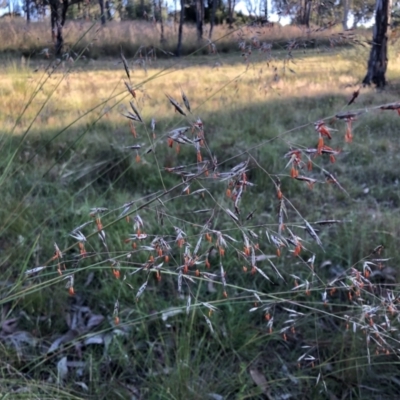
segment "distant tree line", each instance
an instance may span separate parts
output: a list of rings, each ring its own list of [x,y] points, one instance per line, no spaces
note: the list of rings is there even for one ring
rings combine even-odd
[[[180,8],[184,7],[183,17],[185,22],[197,24],[199,31],[205,23],[220,24],[224,22],[231,26],[237,21],[241,22],[252,17],[268,22],[270,13],[275,13],[283,17],[289,17],[293,24],[298,24],[306,26],[315,25],[320,26],[329,23],[342,23],[344,29],[354,28],[368,21],[373,17],[376,5],[376,0],[272,0],[272,9],[268,11],[268,0],[244,0],[249,16],[234,11],[239,0],[173,0],[167,4],[165,0],[58,0],[62,12],[67,9],[66,16],[70,19],[87,19],[100,18],[104,24],[108,20],[133,20],[140,19],[159,22],[163,18],[171,18],[177,23],[180,18]],[[23,10],[28,22],[32,19],[42,19],[47,15],[46,10],[50,10],[55,0],[24,0]],[[393,13],[397,14],[399,10],[398,3],[391,5]],[[3,2],[3,7],[9,7],[11,0]]]
[[[141,19],[158,21],[163,17],[170,16],[177,22],[180,17],[180,7],[184,5],[184,22],[192,22],[197,24],[200,31],[203,23],[218,24],[225,22],[231,26],[236,20],[241,21],[247,17],[241,13],[234,12],[239,0],[173,0],[168,4],[163,0],[58,0],[62,10],[67,9],[68,18],[73,19],[82,18],[86,19],[101,18],[103,23],[110,19],[125,20]],[[292,23],[306,26],[315,25],[319,26],[331,22],[341,22],[344,29],[355,28],[360,24],[370,20],[373,16],[377,0],[272,0],[272,12],[291,19]],[[23,9],[27,20],[44,18],[47,9],[51,9],[52,0],[24,0]],[[267,0],[245,0],[246,9],[252,17],[258,17],[268,21],[269,13]],[[399,8],[397,3],[393,8],[393,13],[398,13]],[[7,1],[4,6],[9,7],[12,0]],[[98,4],[96,13],[93,6]],[[351,26],[348,25],[351,19]]]

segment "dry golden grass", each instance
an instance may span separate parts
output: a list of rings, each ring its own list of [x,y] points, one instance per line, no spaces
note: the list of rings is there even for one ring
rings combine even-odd
[[[146,118],[163,119],[171,110],[164,94],[179,97],[181,88],[189,95],[197,115],[226,110],[234,110],[276,100],[290,99],[295,103],[307,97],[344,95],[349,97],[361,80],[364,72],[362,66],[365,61],[361,54],[354,58],[350,51],[328,52],[321,54],[312,51],[305,55],[300,52],[294,54],[293,62],[286,59],[285,52],[275,52],[273,57],[266,63],[264,54],[254,54],[250,65],[245,64],[239,54],[223,59],[216,55],[205,56],[192,61],[171,59],[149,61],[146,71],[132,59],[128,60],[132,69],[132,82],[138,89],[139,104]],[[21,120],[16,132],[24,130],[42,106],[34,126],[35,131],[41,132],[63,128],[94,107],[95,112],[80,120],[77,126],[87,123],[87,119],[98,118],[101,114],[116,126],[121,123],[120,113],[128,103],[129,97],[122,82],[126,79],[122,66],[117,59],[87,62],[79,60],[74,64],[64,63],[49,76],[45,71],[47,60],[31,61],[28,66],[7,63],[0,76],[0,92],[3,102],[0,114],[4,130],[9,131],[32,93],[40,82],[47,81]],[[390,93],[376,94],[372,89],[364,89],[362,95],[370,97],[370,101],[383,103],[396,100]],[[388,80],[399,77],[400,66],[392,61],[389,65]],[[47,97],[54,91],[48,102]]]
[[[65,52],[72,48],[78,52],[84,49],[87,57],[94,58],[101,56],[117,56],[122,46],[126,55],[133,56],[140,46],[160,48],[172,52],[176,52],[178,26],[172,21],[166,21],[164,25],[164,42],[160,44],[160,25],[144,21],[110,21],[106,26],[102,26],[97,22],[89,22],[81,20],[66,21],[64,29],[65,45]],[[283,48],[290,42],[297,40],[302,47],[305,42],[308,46],[315,47],[319,45],[343,44],[338,28],[334,28],[322,30],[313,29],[309,30],[302,27],[292,26],[283,27],[277,24],[273,28],[239,26],[232,30],[225,25],[216,25],[212,39],[217,42],[218,50],[224,53],[237,50],[237,41],[241,36],[250,37],[273,44],[277,48]],[[0,52],[22,53],[26,56],[35,56],[45,48],[53,49],[51,34],[50,21],[31,22],[28,26],[23,19],[9,19],[5,18],[0,25]],[[199,44],[197,40],[195,26],[188,24],[183,28],[183,54],[189,54],[196,51],[202,46],[206,46],[209,26],[205,26],[203,43]],[[364,39],[367,31],[361,30],[350,34]],[[158,54],[162,57],[163,53],[159,50]]]

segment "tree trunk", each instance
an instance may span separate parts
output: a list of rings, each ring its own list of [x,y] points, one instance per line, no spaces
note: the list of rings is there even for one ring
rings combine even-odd
[[[68,0],[65,0],[61,2],[58,0],[50,0],[51,17],[52,35],[53,41],[55,41],[55,55],[60,57],[64,41],[63,36],[63,27],[65,23],[66,15],[69,5]]]
[[[230,29],[233,28],[233,12],[235,5],[234,0],[228,0],[228,16],[229,22],[228,20],[228,25]]]
[[[100,16],[102,25],[105,25],[106,23],[106,17],[104,9],[104,0],[99,0],[100,12]]]
[[[105,5],[107,17],[107,18],[110,22],[112,19],[111,9],[109,0],[106,0],[105,3]]]
[[[160,35],[160,40],[161,44],[163,44],[165,40],[164,35],[164,26],[163,22],[162,7],[162,0],[159,0],[159,6],[160,18],[159,16],[161,32]]]
[[[181,0],[180,2],[181,4],[180,17],[178,33],[178,39],[177,52],[177,56],[179,57],[181,56],[182,46],[182,38],[183,24],[184,18],[185,4],[185,0]]]
[[[30,0],[26,0],[26,16],[27,22],[29,25],[30,21]]]
[[[231,21],[231,1],[233,0],[229,0],[227,1],[228,5],[228,25],[231,29],[232,26]]]
[[[312,0],[305,0],[305,4],[303,18],[302,24],[305,25],[308,29],[310,26],[310,22],[311,10]]]
[[[212,37],[213,30],[215,23],[215,19],[217,4],[217,0],[213,0],[212,3],[212,8],[211,12],[210,25],[209,38],[211,41]]]
[[[202,29],[202,36],[203,34],[204,23],[205,15],[205,1],[207,0],[201,0],[201,13]]]
[[[155,26],[156,24],[156,11],[157,7],[156,0],[153,0],[152,7],[152,22],[153,22]]]
[[[347,30],[348,28],[349,9],[349,0],[343,0],[343,5],[342,3],[343,9],[343,18],[342,22],[343,30]]]
[[[53,1],[50,1],[51,20],[52,38],[53,43],[55,43],[56,35],[56,31],[57,15],[57,11],[58,10],[54,9],[54,5]]]
[[[204,19],[203,4],[203,0],[196,0],[196,21],[197,37],[197,41],[201,41],[203,37],[203,25]]]
[[[386,84],[386,80],[385,76],[388,62],[387,48],[388,40],[388,31],[390,27],[390,22],[391,0],[377,0],[375,14],[375,25],[373,31],[373,42],[368,63],[368,71],[362,83],[365,85],[375,84],[379,88],[383,88]]]
[[[267,23],[268,21],[268,0],[264,0],[264,17],[266,21]]]

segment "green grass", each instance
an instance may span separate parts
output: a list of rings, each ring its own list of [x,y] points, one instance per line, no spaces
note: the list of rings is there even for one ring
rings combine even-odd
[[[398,315],[396,297],[398,293],[397,279],[399,219],[397,112],[372,109],[379,105],[397,101],[398,66],[391,62],[388,75],[392,85],[383,93],[364,88],[352,109],[367,110],[353,122],[353,143],[344,142],[345,123],[333,117],[343,110],[362,77],[363,53],[357,48],[322,53],[294,51],[292,63],[284,50],[273,52],[270,61],[262,54],[254,53],[247,67],[240,55],[191,57],[180,60],[158,60],[146,71],[138,67],[132,71],[132,81],[137,89],[137,105],[146,124],[135,124],[138,138],[134,139],[123,114],[131,99],[125,90],[123,69],[116,59],[103,60],[91,65],[79,60],[72,65],[59,66],[53,73],[33,72],[42,62],[34,59],[20,67],[15,59],[7,60],[0,78],[4,106],[2,110],[0,182],[3,195],[0,207],[0,251],[2,327],[0,333],[0,360],[1,392],[20,398],[256,399],[261,398],[393,398],[398,391]],[[164,169],[180,165],[197,174],[196,153],[192,145],[182,145],[179,154],[167,145],[167,132],[193,123],[198,115],[203,122],[207,147],[200,148],[204,160],[216,157],[218,175],[249,159],[247,178],[251,185],[243,193],[236,222],[224,210],[234,211],[233,201],[225,195],[229,185],[210,168],[208,178],[203,172],[190,182],[191,195],[181,193],[188,182]],[[285,155],[290,149],[316,147],[318,139],[313,123],[323,118],[332,130],[331,147],[343,149],[333,165],[325,155],[313,158],[313,171],[303,168],[300,173],[318,180],[311,191],[304,182],[292,179]],[[279,258],[266,233],[278,236],[277,176],[286,202],[284,238],[292,232],[302,238],[303,248],[298,258],[293,256],[294,245],[286,244]],[[165,93],[179,100],[182,88],[190,100],[193,113],[186,118],[174,113]],[[179,269],[185,262],[185,251],[193,253],[200,236],[199,264],[190,266],[178,293]],[[256,254],[271,257],[256,263],[267,279],[239,254],[244,251],[244,232]],[[138,214],[145,223],[140,230],[149,236],[134,247],[125,240],[138,231],[133,219]],[[86,222],[92,222],[80,230],[87,237],[85,258],[69,233]],[[146,248],[157,235],[169,244],[168,259]],[[101,242],[91,210],[97,206],[109,209],[100,215],[108,248]],[[229,236],[224,257],[218,255],[217,231]],[[322,242],[323,249],[304,231],[305,219],[313,226]],[[361,281],[355,270],[362,274],[364,261],[373,261],[371,276]],[[334,174],[347,193],[325,179],[322,168]],[[175,226],[183,230],[188,248],[177,246]],[[344,222],[320,227],[314,221],[335,218]],[[129,224],[121,213],[129,201],[132,205]],[[73,273],[75,296],[70,296],[66,284]],[[139,142],[140,163],[136,161],[137,152],[125,147]],[[371,255],[377,245],[385,245],[382,255]],[[212,243],[206,242],[204,227],[211,229]],[[64,258],[53,258],[56,242]],[[150,126],[151,117],[157,119],[154,138]],[[27,270],[44,266],[37,274],[25,275]],[[221,263],[226,274],[226,288],[221,281]],[[136,299],[140,287],[148,280],[147,289]],[[163,260],[158,281],[156,268]],[[156,258],[154,265],[148,264],[151,255]],[[115,324],[117,300],[119,324]],[[114,277],[119,267],[120,279]]]

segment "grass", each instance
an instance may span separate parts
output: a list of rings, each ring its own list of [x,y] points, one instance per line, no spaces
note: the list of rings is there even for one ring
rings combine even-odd
[[[367,398],[393,398],[398,391],[397,239],[399,235],[397,112],[373,109],[380,105],[398,101],[399,67],[394,61],[389,64],[389,88],[381,93],[365,87],[352,107],[345,106],[362,79],[367,50],[345,48],[299,51],[275,50],[271,53],[253,52],[247,64],[239,53],[156,59],[143,68],[137,57],[127,55],[137,99],[127,93],[123,81],[127,79],[118,58],[60,63],[38,59],[4,59],[1,77],[1,162],[0,251],[2,327],[0,333],[2,393],[8,391],[16,398],[144,398],[148,399]],[[286,153],[293,148],[315,148],[319,139],[313,123],[323,118],[332,131],[332,148],[342,150],[333,165],[325,155],[311,159],[314,170],[299,172],[317,180],[311,191],[305,183],[291,178]],[[198,115],[204,123],[206,147],[200,149],[204,160],[216,157],[218,178],[199,173],[194,146],[182,145],[179,154],[167,144],[167,134],[176,128],[194,124]],[[248,159],[246,179],[241,172],[237,179],[255,183],[243,192],[237,221],[226,213],[227,207],[234,213],[234,203],[225,193],[241,187],[236,183],[230,186],[223,174]],[[350,109],[368,111],[353,121],[353,143],[344,142],[345,123],[334,115]],[[288,228],[303,241],[301,255],[294,257],[294,247],[286,242],[278,258],[271,236],[288,238]],[[165,94],[180,100],[182,89],[189,98],[193,112],[187,118],[175,113]],[[133,136],[127,119],[123,115],[129,108],[133,100],[146,124],[135,123],[137,139]],[[276,182],[279,176],[286,206],[285,230],[280,233]],[[86,237],[84,257],[70,232],[89,221],[81,230]],[[196,175],[187,180],[164,169],[179,165]],[[321,240],[323,249],[302,228],[308,220]],[[322,168],[334,174],[345,191],[326,181]],[[265,257],[254,264],[240,254],[246,251]],[[321,227],[315,221],[335,218],[344,222]],[[218,231],[227,242],[223,258],[219,253]],[[201,236],[198,264],[189,264]],[[147,248],[156,237],[164,239],[157,250]],[[176,227],[184,231],[184,246],[179,246]],[[129,224],[120,213],[131,203]],[[149,236],[142,241],[134,240],[139,229]],[[150,126],[151,118],[156,119],[155,137]],[[385,245],[381,254],[371,252],[379,245]],[[134,144],[143,145],[139,151],[126,148]],[[205,232],[209,233],[213,243],[206,242]],[[189,271],[179,277],[185,263]],[[191,194],[182,191],[189,182]],[[106,207],[104,213],[92,209]]]
[[[95,60],[106,57],[119,57],[121,47],[127,57],[132,57],[136,55],[139,47],[144,58],[154,49],[153,55],[159,58],[169,57],[168,52],[176,53],[178,25],[171,22],[165,22],[164,31],[164,41],[160,44],[160,34],[161,30],[160,25],[138,20],[132,21],[110,21],[103,27],[95,23],[81,20],[67,20],[64,28],[65,50],[75,59],[73,52],[82,53],[88,59]],[[247,39],[254,38],[261,42],[265,41],[278,50],[287,47],[306,49],[348,45],[349,42],[358,41],[364,42],[366,37],[370,36],[368,31],[361,29],[356,32],[349,32],[343,35],[335,28],[321,30],[316,28],[308,30],[301,27],[289,26],[282,27],[278,24],[271,28],[261,27],[235,27],[234,32],[225,25],[217,25],[214,30],[212,39],[216,44],[219,54],[236,53],[240,42]],[[24,19],[11,19],[3,18],[0,30],[0,37],[4,38],[0,46],[0,53],[29,57],[41,58],[44,49],[52,52],[51,30],[49,21],[31,22],[28,26]],[[199,47],[195,25],[185,24],[183,30],[182,54],[187,55],[196,52],[204,55],[208,54],[208,24],[204,30],[204,39]]]

